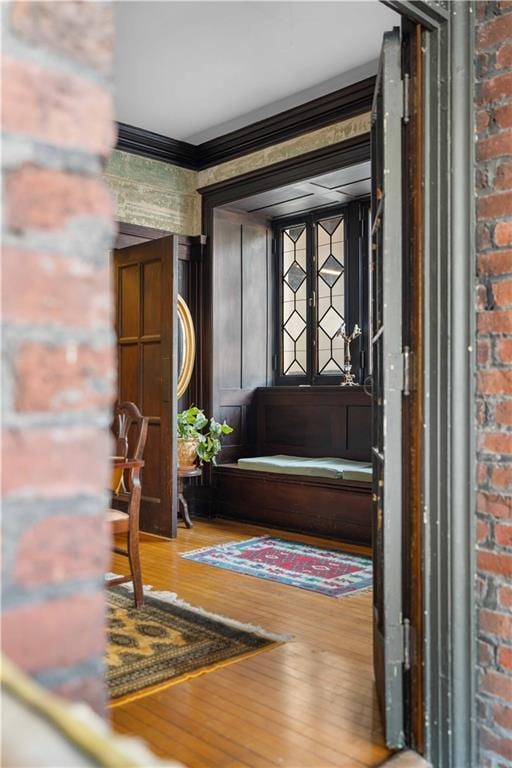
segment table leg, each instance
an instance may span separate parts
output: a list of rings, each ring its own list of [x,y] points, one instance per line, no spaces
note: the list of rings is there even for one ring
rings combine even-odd
[[[187,528],[192,528],[193,524],[190,518],[189,514],[188,505],[184,495],[184,484],[182,479],[180,477],[178,485],[178,507],[182,506],[181,507],[181,511],[183,519]]]

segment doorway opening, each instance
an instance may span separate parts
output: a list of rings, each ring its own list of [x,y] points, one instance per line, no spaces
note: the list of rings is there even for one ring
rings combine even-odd
[[[377,667],[386,668],[386,655],[392,643],[400,650],[394,661],[400,670],[402,709],[397,713],[396,696],[390,705],[388,688],[385,678],[379,685],[383,692],[382,703],[386,724],[386,737],[390,745],[400,746],[406,741],[422,748],[422,691],[421,650],[414,642],[414,637],[421,638],[421,559],[416,555],[422,551],[418,511],[422,481],[420,470],[421,444],[419,383],[422,373],[421,338],[422,334],[421,285],[422,261],[421,246],[422,238],[421,221],[422,199],[421,192],[422,164],[421,107],[420,26],[404,21],[401,40],[395,34],[388,37],[393,64],[397,66],[397,77],[390,79],[388,70],[381,81],[381,85],[394,81],[408,84],[392,95],[399,127],[394,137],[395,171],[399,166],[398,185],[393,191],[401,198],[399,223],[393,222],[395,241],[403,242],[403,251],[400,255],[400,280],[395,272],[394,296],[399,298],[395,307],[400,307],[400,337],[396,352],[384,348],[385,332],[380,329],[378,312],[387,305],[383,299],[367,310],[367,346],[357,351],[368,355],[355,354],[361,385],[370,374],[373,380],[365,385],[373,388],[374,405],[372,411],[374,416],[384,406],[386,382],[377,378],[386,370],[386,354],[396,354],[396,365],[389,368],[393,373],[392,389],[400,401],[400,439],[393,445],[400,446],[399,454],[406,450],[412,461],[401,465],[396,485],[400,489],[412,480],[414,489],[408,513],[397,515],[394,531],[400,530],[400,538],[407,539],[407,552],[400,546],[399,569],[393,564],[395,571],[393,598],[394,610],[399,604],[410,617],[408,623],[398,622],[393,626],[383,624],[384,634],[381,650],[376,649]],[[205,232],[209,240],[199,295],[197,323],[204,331],[199,340],[201,368],[195,391],[198,401],[214,413],[218,406],[218,416],[237,423],[236,436],[226,446],[223,458],[229,459],[253,458],[246,451],[257,439],[258,422],[254,423],[249,413],[251,403],[243,387],[231,385],[241,373],[257,378],[263,369],[253,363],[264,359],[265,382],[256,386],[266,390],[274,389],[276,369],[284,378],[287,371],[311,378],[307,383],[312,389],[314,375],[321,375],[312,341],[306,343],[305,349],[296,347],[297,339],[291,334],[293,349],[281,349],[281,359],[272,338],[286,331],[285,320],[279,325],[273,321],[272,313],[284,313],[283,303],[270,294],[268,276],[273,271],[271,230],[262,211],[277,203],[268,202],[255,208],[233,210],[240,201],[299,182],[350,167],[349,159],[355,164],[367,161],[368,143],[363,138],[346,142],[344,157],[337,156],[336,165],[328,167],[333,158],[308,158],[309,168],[318,160],[318,175],[305,174],[304,167],[288,165],[277,187],[275,181],[281,170],[274,169],[273,178],[265,178],[261,172],[253,179],[247,177],[237,182],[203,190]],[[257,307],[250,315],[251,323],[265,323],[267,332],[253,334],[258,348],[254,354],[242,355],[242,363],[225,351],[216,369],[211,357],[222,354],[222,346],[216,343],[216,322],[220,324],[234,342],[246,335],[250,337],[250,323],[238,322],[239,312],[230,310],[228,301],[217,301],[216,288],[232,287],[231,298],[240,298],[240,280],[256,276],[256,271],[244,275],[239,251],[230,249],[228,236],[222,244],[223,251],[230,254],[231,262],[225,274],[220,276],[215,271],[216,228],[223,219],[226,231],[231,227],[238,232],[238,248],[243,241],[245,228],[251,231],[244,244],[251,247],[258,238],[265,241],[265,257],[258,264],[264,266],[266,282],[245,295],[246,307]],[[380,290],[389,290],[389,274],[386,278],[385,256],[386,246],[384,235],[390,219],[384,207],[386,176],[392,166],[387,156],[389,135],[374,133],[375,144],[383,141],[381,160],[381,177],[374,171],[373,212],[370,221],[366,218],[367,234],[367,248],[372,234],[374,246],[370,249],[372,268],[368,269],[366,299]],[[307,313],[315,300],[311,292],[314,279],[323,279],[310,268],[305,270],[306,296],[292,299],[306,302],[305,334],[315,338],[315,323],[308,323]],[[382,488],[392,488],[392,481],[381,474],[376,476],[373,500],[376,505],[376,523],[386,518],[382,503]],[[306,211],[311,229],[339,215],[340,209]],[[335,363],[338,351],[331,335],[329,339],[329,358],[325,361],[328,366]],[[374,114],[378,123],[379,97],[383,100],[381,115],[385,114],[385,99],[390,97],[383,86],[381,94],[377,96]],[[275,229],[293,229],[297,220],[274,221]],[[379,461],[382,446],[374,439],[371,452]],[[220,470],[213,486],[218,499],[219,482],[223,472],[229,472],[229,467]],[[389,551],[376,567],[385,570],[389,560]],[[220,371],[227,375],[227,385],[223,386],[215,371]],[[373,434],[378,436],[383,417],[377,417]],[[289,268],[280,275],[290,289]],[[331,309],[341,294],[330,293],[329,297]],[[381,598],[386,600],[385,577],[381,581]],[[292,368],[283,364],[286,352],[294,355],[289,361]],[[413,589],[405,588],[405,572],[409,575]],[[374,263],[375,251],[383,257],[379,265]],[[334,392],[332,384],[317,383],[318,388],[324,386]],[[405,169],[401,161],[405,157],[410,161]],[[336,266],[331,263],[326,268],[335,271]],[[374,348],[373,355],[369,355],[370,342]],[[307,389],[296,382],[295,389]],[[301,286],[296,278],[294,283],[299,291]],[[353,403],[349,406],[358,409],[359,403]],[[318,316],[310,312],[318,325]],[[358,344],[363,345],[366,339],[361,338]],[[263,402],[263,411],[270,405]],[[280,203],[294,202],[289,198]],[[298,359],[302,355],[305,365]],[[282,408],[282,400],[276,407]]]

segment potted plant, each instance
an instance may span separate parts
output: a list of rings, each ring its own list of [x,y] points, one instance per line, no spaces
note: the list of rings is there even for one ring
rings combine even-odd
[[[195,405],[178,414],[177,420],[178,434],[178,464],[181,469],[191,469],[195,468],[197,457],[202,462],[211,462],[216,465],[216,457],[222,448],[222,436],[229,434],[234,430],[225,421],[221,424],[212,417],[209,421],[202,410]]]

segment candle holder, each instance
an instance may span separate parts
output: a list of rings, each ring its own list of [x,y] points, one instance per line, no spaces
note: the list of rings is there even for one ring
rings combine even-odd
[[[360,336],[362,332],[357,323],[355,324],[351,334],[349,336],[346,332],[346,325],[343,321],[339,329],[335,335],[335,337],[341,337],[345,343],[345,357],[343,369],[343,373],[345,378],[341,385],[342,386],[355,386],[357,383],[352,372],[351,351],[350,346],[353,341]]]

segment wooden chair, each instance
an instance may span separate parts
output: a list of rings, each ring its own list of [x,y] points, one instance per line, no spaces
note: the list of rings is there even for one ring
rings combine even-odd
[[[111,527],[112,534],[127,533],[127,550],[114,546],[113,551],[128,557],[130,566],[130,576],[120,576],[107,581],[107,586],[113,586],[132,581],[134,586],[134,598],[136,607],[143,605],[143,587],[139,549],[139,519],[141,496],[140,472],[144,464],[143,458],[148,428],[148,418],[143,416],[135,404],[126,401],[116,406],[113,430],[116,437],[116,455],[113,468],[121,471],[120,482],[114,481],[114,500],[127,503],[127,510],[111,509],[107,510],[107,521]]]

